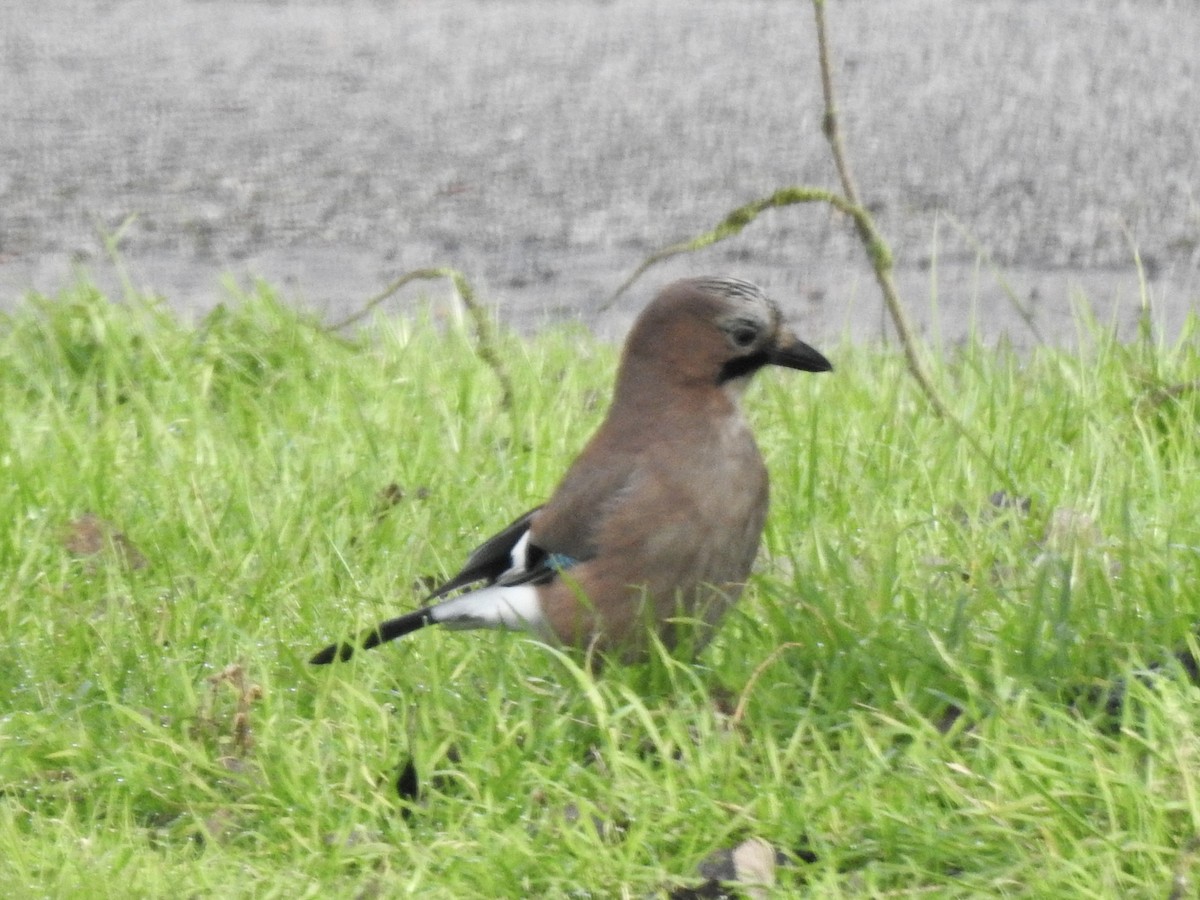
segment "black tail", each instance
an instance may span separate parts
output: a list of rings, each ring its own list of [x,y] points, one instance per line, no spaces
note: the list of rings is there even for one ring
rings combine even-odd
[[[369,649],[401,637],[432,623],[431,607],[427,607],[383,622],[365,634],[361,640],[361,649]],[[311,665],[327,665],[336,660],[343,661],[350,659],[357,648],[351,643],[335,643],[316,653],[309,661]]]

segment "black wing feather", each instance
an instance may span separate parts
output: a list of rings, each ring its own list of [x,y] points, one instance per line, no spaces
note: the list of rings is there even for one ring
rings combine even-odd
[[[562,570],[581,560],[551,553],[537,545],[526,542],[520,559],[514,558],[514,551],[528,532],[532,518],[539,511],[539,507],[524,514],[472,552],[461,570],[427,597],[423,608],[383,622],[364,633],[356,643],[342,642],[327,646],[310,659],[310,664],[321,665],[350,658],[357,648],[368,649],[390,641],[432,624],[437,600],[459,589],[481,582],[506,585],[545,584],[557,577]]]
[[[549,556],[543,549],[528,544],[525,560],[513,560],[513,550],[527,532],[532,518],[541,507],[537,507],[518,518],[500,532],[483,543],[472,552],[461,570],[427,597],[423,608],[383,622],[363,633],[356,645],[363,649],[369,649],[400,637],[431,624],[432,602],[456,590],[481,581],[492,585],[502,578],[504,584],[540,584],[552,579],[557,572],[547,564]],[[356,644],[340,642],[325,647],[310,659],[310,665],[326,665],[336,660],[347,661],[355,652]]]
[[[480,581],[485,581],[489,584],[495,583],[503,574],[514,567],[513,550],[528,530],[531,519],[541,509],[540,505],[521,516],[495,535],[480,545],[472,552],[461,570],[427,597],[427,601],[440,598],[458,589]]]

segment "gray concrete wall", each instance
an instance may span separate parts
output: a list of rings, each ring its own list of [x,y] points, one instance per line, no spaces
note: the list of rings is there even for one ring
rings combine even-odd
[[[733,240],[650,273],[613,314],[596,316],[593,309],[649,252],[710,227],[729,209],[788,183],[835,184],[823,138],[811,9],[803,0],[441,0],[265,2],[242,0],[62,0],[39,4],[0,0],[0,304],[11,306],[25,290],[58,291],[80,263],[104,284],[115,284],[97,233],[123,228],[120,246],[135,282],[190,312],[223,300],[222,274],[265,276],[295,301],[333,315],[354,308],[405,269],[445,263],[467,271],[504,321],[524,330],[575,316],[615,336],[654,285],[678,273],[729,272],[766,284],[813,338],[878,336],[887,325],[849,224],[817,206],[773,211]],[[835,0],[829,3],[846,137],[859,182],[896,250],[901,284],[919,320],[954,342],[974,323],[987,339],[1036,340],[1015,312],[1011,296],[1030,304],[1045,339],[1074,338],[1072,298],[1085,291],[1102,317],[1132,323],[1142,297],[1132,254],[1139,249],[1163,328],[1174,330],[1200,293],[1200,3],[1156,0]],[[409,289],[390,308],[411,306],[418,292]]]

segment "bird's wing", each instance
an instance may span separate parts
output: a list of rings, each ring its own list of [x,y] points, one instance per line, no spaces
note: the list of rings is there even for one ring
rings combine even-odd
[[[526,627],[538,634],[547,634],[535,587],[553,582],[562,571],[596,556],[595,536],[630,481],[629,462],[625,448],[610,453],[607,464],[603,463],[603,428],[572,466],[550,502],[525,513],[471,552],[462,569],[428,596],[422,608],[387,621],[370,630],[361,640],[362,649],[369,649],[435,623],[454,628],[499,627]],[[311,662],[318,665],[351,658],[356,646],[350,642],[330,645],[312,657]],[[451,599],[443,599],[453,592],[483,582],[483,587]]]
[[[531,525],[541,506],[524,514],[473,551],[460,571],[430,594],[422,608],[381,623],[368,631],[361,639],[360,648],[369,649],[433,624],[459,629],[527,627],[536,633],[546,635],[534,587],[549,582],[580,559],[561,552],[550,552],[531,541]],[[320,665],[351,658],[356,648],[354,643],[339,642],[326,647],[311,658],[311,664]],[[485,586],[450,599],[442,599],[453,592],[484,581]]]
[[[542,507],[537,507],[523,515],[475,549],[459,572],[439,587],[427,598],[427,602],[441,598],[461,588],[481,582],[491,585],[515,586],[524,584],[533,585],[543,584],[553,579],[558,572],[580,561],[580,557],[557,552],[553,553],[535,543],[531,535],[531,523]]]
[[[552,558],[558,556],[580,562],[594,558],[601,550],[598,539],[610,518],[628,499],[629,486],[636,482],[643,456],[639,435],[613,429],[607,421],[600,429],[568,469],[551,498],[540,508],[532,526],[532,541]]]

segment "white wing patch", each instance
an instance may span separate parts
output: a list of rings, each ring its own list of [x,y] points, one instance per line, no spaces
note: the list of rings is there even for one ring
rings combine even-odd
[[[537,592],[537,587],[533,585],[502,586],[496,585],[474,591],[436,605],[430,611],[430,620],[452,630],[485,629],[527,630],[549,643],[557,641],[543,613]],[[514,557],[518,555],[517,548],[514,548]]]
[[[530,529],[526,529],[519,539],[513,546],[510,557],[512,566],[501,576],[502,579],[506,577],[527,572],[529,568],[528,552],[530,537]]]

